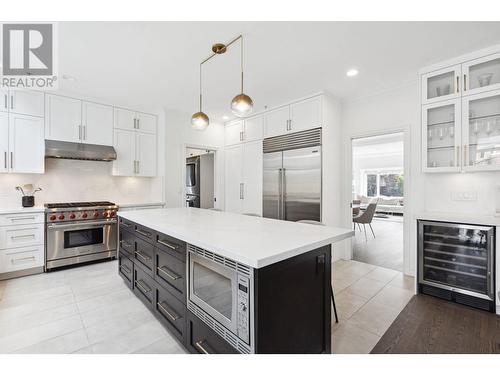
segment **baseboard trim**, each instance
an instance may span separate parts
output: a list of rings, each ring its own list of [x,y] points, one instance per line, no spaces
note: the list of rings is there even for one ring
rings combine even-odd
[[[28,269],[10,272],[0,274],[0,280],[5,280],[20,277],[32,275],[39,274],[44,272],[44,267],[42,266],[40,267],[36,267]]]

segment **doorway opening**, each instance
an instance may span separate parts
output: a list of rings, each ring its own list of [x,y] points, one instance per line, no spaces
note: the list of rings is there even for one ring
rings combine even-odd
[[[405,187],[404,164],[404,132],[396,132],[388,134],[357,138],[352,139],[352,204],[353,226],[355,234],[352,244],[352,254],[354,260],[402,272],[404,268],[404,244],[403,240],[404,222],[404,191]]]
[[[214,208],[216,199],[215,192],[215,150],[192,147],[186,147],[185,158],[185,203],[187,207],[208,208]]]

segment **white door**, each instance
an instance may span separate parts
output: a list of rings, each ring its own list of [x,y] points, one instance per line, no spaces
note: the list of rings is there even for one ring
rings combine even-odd
[[[82,141],[89,144],[108,145],[113,145],[113,107],[106,105],[83,101],[82,106],[82,116],[83,132]]]
[[[460,99],[453,99],[445,101],[422,106],[422,164],[424,172],[456,172],[460,171],[462,150],[461,149],[461,122]]]
[[[136,172],[138,176],[149,177],[153,177],[157,175],[156,166],[157,157],[156,152],[156,135],[138,132],[136,136],[136,150],[137,170]]]
[[[44,122],[43,118],[39,117],[16,114],[9,114],[9,141],[10,163],[10,171],[14,173],[44,173],[44,160],[45,152],[44,129]]]
[[[244,124],[243,141],[251,141],[262,140],[263,136],[264,120],[264,116],[260,115],[252,118],[245,119]]]
[[[11,89],[9,92],[10,96],[10,112],[13,113],[42,117],[44,116],[44,105],[45,101],[43,92],[22,90],[15,90]]]
[[[232,145],[240,143],[242,141],[243,133],[243,121],[235,121],[237,122],[232,122],[226,125],[225,128],[225,145]]]
[[[242,170],[242,161],[243,145],[238,145],[236,146],[232,146],[225,149],[225,209],[227,212],[242,213],[242,195],[243,191]]]
[[[254,214],[262,216],[262,205],[263,165],[263,156],[262,141],[256,141],[254,142],[245,143],[243,147],[243,165],[242,169],[243,173],[243,189],[242,193],[243,199],[243,203],[242,214]]]
[[[117,154],[117,159],[113,163],[112,174],[118,176],[134,176],[136,156],[136,132],[118,129],[114,129],[114,141],[113,145]]]
[[[144,133],[156,134],[157,132],[157,118],[155,115],[143,113],[137,113],[136,116],[138,121],[137,124],[137,129]]]
[[[463,82],[461,79],[461,65],[456,65],[428,73],[421,76],[421,100],[422,104],[428,104],[453,99],[460,97],[463,87]]]
[[[136,130],[136,112],[125,109],[119,108],[114,108],[114,127],[125,130]]]
[[[9,120],[8,113],[4,113],[0,112],[0,172],[3,173],[8,172],[9,164]]]
[[[264,138],[276,136],[284,134],[287,132],[290,116],[289,105],[281,108],[271,111],[265,114]]]
[[[462,69],[464,86],[463,95],[471,95],[493,90],[500,89],[500,53],[496,53],[462,64]]]
[[[499,146],[500,136],[500,90],[496,90],[463,97],[462,102],[462,138],[463,150],[462,154],[463,158],[462,164],[465,171],[500,170],[500,150]]]
[[[81,110],[82,101],[77,99],[49,94],[46,95],[45,110],[45,135],[46,139],[71,142],[81,142],[83,137],[83,132]]]
[[[8,112],[9,108],[9,94],[8,89],[1,88],[0,91],[0,111],[4,112]]]
[[[322,97],[315,97],[290,105],[290,117],[291,121],[288,130],[294,132],[310,129],[317,128],[322,126]]]

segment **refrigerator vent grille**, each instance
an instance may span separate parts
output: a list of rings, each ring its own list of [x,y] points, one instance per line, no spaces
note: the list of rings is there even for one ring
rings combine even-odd
[[[252,276],[251,268],[243,264],[237,262],[233,260],[219,255],[209,251],[193,245],[188,244],[188,250],[198,255],[227,267],[236,271],[239,273],[244,275],[248,277]]]
[[[321,128],[317,128],[315,129],[307,130],[285,135],[268,138],[264,139],[263,144],[263,152],[266,153],[294,149],[317,146],[321,145],[322,139],[321,132]]]

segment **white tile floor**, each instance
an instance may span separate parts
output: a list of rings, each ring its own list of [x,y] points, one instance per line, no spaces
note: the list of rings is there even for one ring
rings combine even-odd
[[[117,261],[112,261],[76,268],[4,281],[0,281],[0,353],[186,353],[183,348],[156,319],[153,315],[126,286],[117,273]]]
[[[338,324],[332,323],[332,352],[339,354],[358,354],[369,353],[414,294],[414,279],[394,270],[355,261],[341,260],[333,263],[332,278],[339,320]],[[331,316],[334,323],[333,311]]]
[[[113,261],[0,282],[0,353],[185,353],[185,349],[178,343],[126,286],[117,273],[117,262]],[[334,353],[369,353],[374,346],[413,294],[413,278],[405,277],[399,272],[354,261],[341,261],[333,263],[333,282],[340,324],[333,324],[332,345]]]

